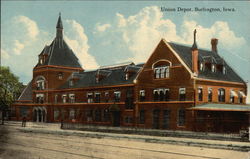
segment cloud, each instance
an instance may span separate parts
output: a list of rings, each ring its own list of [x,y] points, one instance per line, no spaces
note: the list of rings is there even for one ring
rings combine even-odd
[[[21,52],[25,46],[25,45],[21,43],[17,40],[15,40],[14,43],[13,52],[18,55],[22,53]]]
[[[69,45],[73,50],[83,66],[84,69],[95,69],[99,66],[96,61],[94,57],[90,54],[89,53],[88,37],[85,34],[83,26],[74,20],[66,20],[66,27],[67,29],[65,33],[65,39]]]
[[[221,21],[217,21],[209,27],[205,27],[199,24],[195,21],[190,18],[185,17],[180,27],[181,28],[177,33],[176,25],[171,19],[164,18],[163,14],[157,6],[150,6],[142,9],[137,13],[133,15],[127,17],[117,12],[116,17],[113,21],[112,25],[112,29],[106,30],[106,38],[102,38],[107,41],[115,36],[122,38],[122,42],[126,45],[131,53],[124,61],[131,60],[135,62],[145,62],[154,49],[157,45],[161,38],[165,38],[168,41],[172,41],[185,44],[192,45],[193,41],[193,30],[197,28],[197,39],[198,47],[203,48],[210,48],[210,40],[213,36],[219,39],[219,45],[229,51],[236,50],[246,44],[246,40],[242,37],[238,37],[230,28],[227,22]]]
[[[1,57],[4,59],[8,59],[10,57],[8,53],[3,49],[1,49]]]
[[[102,24],[102,26],[99,22],[96,26],[96,30],[99,32],[103,32],[107,30],[107,29],[111,27],[111,25],[109,24]]]

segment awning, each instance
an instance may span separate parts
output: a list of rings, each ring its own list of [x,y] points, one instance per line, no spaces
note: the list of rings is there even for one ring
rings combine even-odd
[[[246,97],[245,93],[241,91],[238,92],[240,93],[242,97]]]
[[[198,105],[194,107],[189,108],[190,110],[201,111],[237,111],[246,112],[250,112],[250,105],[245,105],[229,104],[222,104],[208,103],[210,104],[206,104]]]
[[[236,92],[232,90],[231,89],[231,94],[232,96],[237,97],[238,96]]]

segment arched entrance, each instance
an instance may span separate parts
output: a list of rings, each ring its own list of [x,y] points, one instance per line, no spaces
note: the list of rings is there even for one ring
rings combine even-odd
[[[45,107],[34,107],[33,110],[33,121],[38,122],[46,122],[47,116],[47,111]]]

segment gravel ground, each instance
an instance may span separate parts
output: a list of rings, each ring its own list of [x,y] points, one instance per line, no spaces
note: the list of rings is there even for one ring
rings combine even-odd
[[[250,159],[250,152],[244,152],[228,150],[205,148],[188,146],[154,143],[148,143],[140,141],[127,140],[123,139],[98,138],[71,136],[52,134],[45,134],[37,133],[21,132],[14,126],[5,125],[5,126],[0,125],[0,159],[71,159],[83,159],[87,158],[110,159],[181,159]]]

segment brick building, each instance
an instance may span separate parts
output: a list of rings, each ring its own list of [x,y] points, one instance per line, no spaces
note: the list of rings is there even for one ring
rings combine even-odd
[[[73,52],[68,46],[63,38],[63,27],[60,15],[56,27],[57,34],[55,38],[49,46],[45,46],[41,53],[38,56],[38,62],[33,71],[33,78],[12,108],[12,120],[21,120],[24,115],[31,121],[40,122],[76,122],[86,124],[118,126],[126,126],[146,128],[180,130],[223,132],[236,132],[249,126],[249,118],[250,106],[245,104],[247,88],[246,84],[218,53],[217,49],[218,39],[211,39],[211,50],[198,49],[196,42],[196,30],[194,33],[194,42],[192,46],[188,46],[167,41],[162,39],[146,62],[142,64],[135,64],[132,62],[101,67],[93,71],[86,71],[82,68]]]

